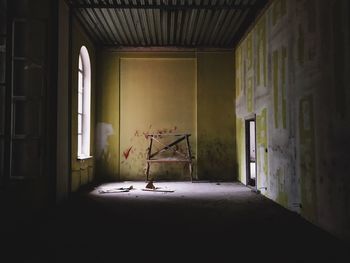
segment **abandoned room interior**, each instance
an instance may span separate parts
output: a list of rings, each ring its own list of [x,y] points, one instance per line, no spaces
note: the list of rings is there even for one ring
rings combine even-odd
[[[160,251],[168,251],[167,257],[171,258],[186,252],[204,258],[211,250],[215,256],[240,253],[258,260],[266,258],[273,262],[317,262],[337,262],[350,240],[350,2],[345,0],[27,0],[0,0],[0,201],[1,262],[89,262],[114,262],[125,251],[144,249],[144,257],[154,257]],[[11,259],[1,260],[6,252]]]

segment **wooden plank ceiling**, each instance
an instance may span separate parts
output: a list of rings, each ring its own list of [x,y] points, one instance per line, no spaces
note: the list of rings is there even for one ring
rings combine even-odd
[[[101,46],[118,48],[129,47],[166,47],[189,48],[233,48],[254,20],[261,9],[267,4],[268,0],[136,0],[68,0],[69,4],[73,9],[76,16],[96,43]]]

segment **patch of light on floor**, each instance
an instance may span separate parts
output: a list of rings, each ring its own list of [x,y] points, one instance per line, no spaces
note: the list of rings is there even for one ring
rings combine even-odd
[[[232,182],[163,182],[165,181],[157,182],[152,182],[158,191],[144,191],[147,183],[143,181],[122,181],[124,182],[119,182],[103,184],[95,188],[90,194],[94,196],[98,196],[102,198],[138,198],[155,199],[162,200],[160,199],[185,198],[197,199],[214,198],[229,198],[233,196],[237,197],[246,195],[252,191],[240,183]]]

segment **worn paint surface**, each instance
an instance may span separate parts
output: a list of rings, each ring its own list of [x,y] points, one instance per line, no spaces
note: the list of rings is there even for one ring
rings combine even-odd
[[[313,103],[313,99],[311,95],[310,95],[301,99],[299,105],[299,126],[300,148],[300,158],[299,163],[300,167],[301,189],[302,213],[308,218],[314,221],[315,219],[317,207],[315,206],[316,202],[316,191],[315,168],[315,153],[314,122]]]
[[[245,136],[244,119],[236,118],[236,144],[237,152],[239,153],[243,153],[245,150]],[[240,181],[245,183],[246,182],[245,173],[246,173],[245,168],[245,156],[244,154],[239,154],[237,155],[238,173],[239,179]]]
[[[247,96],[246,94],[247,100],[247,112],[252,112],[253,110],[253,102],[254,98],[253,91],[254,93],[253,86],[253,79],[251,76],[249,79],[248,77],[247,86]]]
[[[287,101],[286,92],[287,86],[286,88],[287,82],[286,76],[287,72],[287,52],[286,47],[283,46],[282,49],[281,60],[281,94],[282,100],[281,104],[282,108],[282,125],[285,130],[287,126]]]
[[[143,133],[169,133],[173,132],[182,133],[191,133],[190,142],[193,149],[193,155],[196,157],[196,60],[191,58],[184,58],[180,59],[176,58],[121,58],[120,64],[120,154],[123,158],[120,159],[120,178],[127,180],[134,179],[141,180],[145,178],[144,172],[148,142]],[[166,179],[173,179],[186,178],[182,168],[182,164],[163,164],[151,164],[151,174],[153,178]],[[154,143],[155,150],[163,145]]]
[[[252,68],[253,64],[253,39],[253,35],[251,32],[247,37],[246,41],[246,45],[247,45],[246,49],[247,55],[246,53],[247,59],[247,69],[250,70]]]
[[[99,81],[97,114],[99,122],[110,123],[113,127],[115,135],[108,137],[114,151],[107,163],[98,161],[99,174],[110,180],[131,179],[144,179],[144,165],[148,143],[143,133],[163,131],[171,131],[186,132],[186,118],[191,115],[185,113],[189,104],[194,114],[196,129],[190,139],[199,143],[191,143],[194,158],[194,177],[198,174],[204,179],[232,180],[235,175],[235,136],[234,105],[234,61],[232,52],[210,52],[162,53],[142,52],[138,53],[101,51],[98,57]],[[169,60],[178,61],[193,61],[196,71],[190,70],[196,86],[194,102],[185,102],[189,97],[183,92],[193,92],[192,88],[185,90],[184,84],[188,86],[188,82],[182,82],[176,74],[171,74],[171,85],[164,85],[164,76],[154,76],[165,70],[148,67],[137,69],[145,76],[144,68],[150,71],[157,84],[146,89],[141,89],[141,93],[131,92],[126,99],[135,105],[125,114],[120,111],[126,112],[122,104],[126,102],[125,98],[119,97],[126,95],[122,77],[128,76],[120,66],[125,60],[142,60],[163,61]],[[188,169],[178,164],[170,165],[168,170],[161,171],[163,164],[154,164],[151,174],[154,170],[160,179],[178,180],[182,179],[189,179]],[[178,91],[173,90],[169,93],[166,89],[175,85],[181,86]],[[157,123],[152,120],[146,123],[144,119],[159,116]],[[124,127],[135,126],[134,128],[127,131],[120,125],[124,122],[128,124]],[[122,153],[131,147],[127,160]],[[180,67],[176,67],[182,75],[188,69]],[[149,85],[145,80],[143,84],[136,78],[135,84]],[[142,108],[141,104],[148,100],[147,108]],[[128,114],[134,114],[135,118],[126,118]],[[142,125],[136,126],[136,118]],[[136,74],[134,70],[130,70],[129,74]],[[142,103],[136,105],[135,100]],[[124,177],[120,172],[125,171]],[[138,86],[131,86],[132,89]],[[158,122],[162,118],[162,123]],[[131,119],[131,124],[127,122]]]
[[[199,179],[224,180],[233,180],[236,178],[235,135],[235,122],[234,99],[235,94],[234,85],[234,75],[231,73],[234,66],[233,52],[221,52],[217,53],[199,53],[197,60],[197,86],[197,109],[198,153],[197,172]]]
[[[301,24],[298,27],[298,43],[297,47],[298,61],[300,65],[303,65],[304,63],[304,48],[305,50],[304,43],[304,30]]]
[[[103,123],[98,123],[96,127],[96,150],[95,154],[97,159],[105,159],[109,154],[112,150],[114,146],[110,138],[111,136],[115,135],[115,132],[112,125],[113,124],[101,122]]]
[[[274,120],[275,128],[278,128],[279,126],[279,54],[278,50],[275,50],[273,53],[273,88],[274,108]]]
[[[241,84],[242,74],[242,55],[241,48],[238,48],[236,52],[235,61],[235,77],[236,83],[235,81],[236,93],[236,98],[238,98],[242,92],[241,90],[242,86]]]
[[[260,20],[256,27],[257,33],[256,31],[257,37],[257,54],[258,52],[257,61],[257,72],[256,70],[257,85],[266,87],[267,85],[267,56],[266,29],[266,15],[264,15]]]
[[[285,179],[285,174],[284,169],[280,167],[281,168],[278,168],[276,173],[278,189],[278,193],[276,199],[276,201],[286,207],[288,206],[288,195],[286,190]]]
[[[99,133],[96,137],[96,142],[97,158],[96,162],[97,174],[101,180],[113,180],[118,179],[119,163],[120,156],[119,149],[119,137],[120,133],[119,126],[120,119],[119,117],[120,113],[119,104],[119,59],[115,56],[111,56],[109,52],[101,51],[98,54],[98,66],[97,68],[99,88],[97,90],[97,105],[96,109],[97,113],[97,132]]]
[[[258,186],[261,187],[266,187],[268,182],[267,183],[268,177],[268,150],[267,127],[267,110],[265,107],[260,114],[256,116],[256,132],[257,152],[256,150],[257,156],[257,168]]]
[[[291,210],[300,213],[303,217],[340,237],[350,238],[350,218],[349,207],[350,193],[348,175],[350,171],[349,159],[350,135],[350,102],[348,88],[350,81],[350,56],[349,1],[281,0],[274,0],[250,31],[235,49],[236,61],[240,70],[240,81],[236,83],[236,90],[245,91],[236,96],[237,140],[242,140],[240,121],[256,113],[257,123],[257,149],[258,187],[262,194]],[[245,146],[237,141],[237,158],[239,165],[244,166],[238,168],[239,179],[245,184],[245,164],[242,160],[245,156]],[[253,78],[253,98],[254,104],[250,113],[249,100],[250,102],[249,78]],[[262,61],[266,61],[266,85],[264,82]],[[250,57],[253,57],[253,67],[249,69]],[[266,37],[266,52],[264,52],[264,33]],[[253,46],[251,56],[248,50],[249,45]],[[242,56],[239,61],[236,56]]]

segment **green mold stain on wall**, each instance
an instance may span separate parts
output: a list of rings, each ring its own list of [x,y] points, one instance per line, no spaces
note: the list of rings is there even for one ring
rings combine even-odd
[[[307,218],[314,222],[316,213],[316,203],[315,160],[315,151],[314,146],[315,142],[314,135],[313,104],[313,98],[311,94],[307,96],[302,98],[299,103],[299,117],[300,157],[300,175],[302,210],[302,214]]]
[[[241,49],[240,47],[236,49],[235,56],[235,62],[236,72],[235,76],[236,84],[235,90],[236,88],[236,97],[237,99],[240,95],[241,91],[241,76],[242,54]]]
[[[244,183],[245,183],[245,143],[244,145],[245,139],[244,120],[239,118],[236,118],[236,145],[237,153],[238,173],[238,180]]]
[[[286,70],[287,52],[286,47],[282,47],[282,69],[281,75],[282,81],[281,85],[282,91],[282,124],[284,129],[286,129],[287,108],[286,97]]]
[[[257,25],[257,33],[256,31],[257,37],[257,49],[256,53],[258,54],[257,59],[257,69],[256,73],[257,79],[257,84],[260,85],[267,86],[267,59],[266,50],[267,52],[266,43],[266,15],[264,15],[260,20]]]
[[[278,113],[279,113],[278,109],[279,107],[278,108],[279,99],[278,101],[279,95],[279,91],[278,93],[279,87],[279,83],[278,64],[278,50],[274,50],[276,51],[273,51],[273,81],[274,107],[274,120],[275,128],[278,128]]]
[[[252,33],[248,33],[250,34],[248,35],[246,40],[247,48],[246,53],[247,51],[247,67],[249,71],[252,68],[253,64],[253,48]]]
[[[253,112],[253,98],[254,100],[253,93],[253,78],[251,77],[248,78],[247,89],[247,111],[249,112]]]
[[[276,199],[277,203],[278,203],[285,207],[288,207],[288,196],[285,190],[284,175],[285,177],[284,171],[282,168],[278,168],[276,172],[276,174],[278,185],[278,191]]]
[[[258,168],[257,166],[258,182],[260,182],[262,178],[263,177],[265,177],[265,183],[268,175],[268,165],[267,140],[267,110],[265,107],[261,112],[261,114],[256,116],[256,130],[257,134],[256,138],[257,144],[257,160]]]

